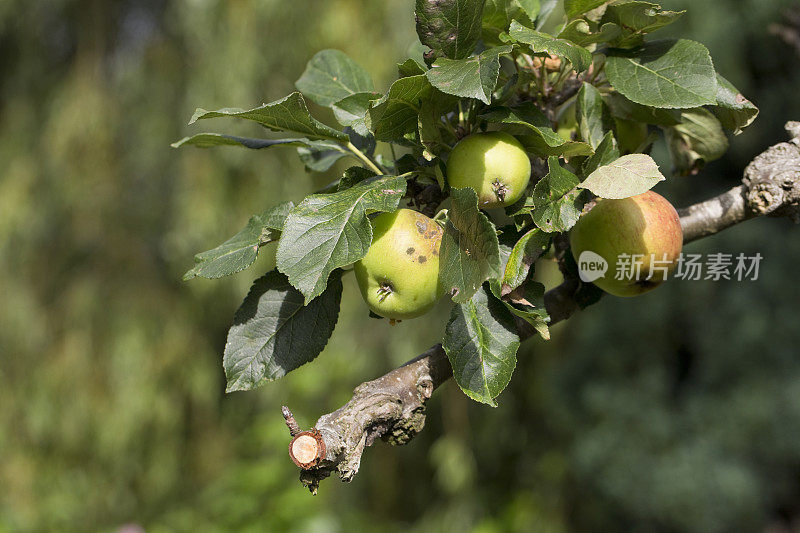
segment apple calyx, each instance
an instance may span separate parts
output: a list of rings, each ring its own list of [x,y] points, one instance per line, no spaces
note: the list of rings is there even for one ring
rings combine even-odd
[[[377,291],[378,299],[381,303],[391,294],[395,291],[392,286],[388,281],[382,281]]]
[[[507,186],[497,178],[492,184],[492,190],[495,196],[500,204],[504,202],[509,190],[508,186]]]

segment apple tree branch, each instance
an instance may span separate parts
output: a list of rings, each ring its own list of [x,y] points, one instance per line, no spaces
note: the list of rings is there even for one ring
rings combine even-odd
[[[426,402],[438,387],[452,377],[452,369],[440,343],[383,376],[355,387],[351,400],[337,410],[321,416],[310,431],[301,431],[290,410],[283,406],[283,414],[292,437],[289,447],[290,458],[301,468],[300,480],[315,494],[320,481],[335,472],[344,481],[351,481],[358,471],[363,450],[380,438],[392,444],[405,444],[424,428]],[[800,122],[788,122],[786,127],[792,138],[789,142],[778,143],[756,157],[747,167],[741,184],[722,194],[679,211],[686,244],[750,219],[762,216],[785,217],[800,223]],[[545,294],[545,306],[550,318],[550,325],[568,319],[576,312],[592,302],[586,300],[584,283],[568,276],[563,283]],[[520,320],[516,323],[521,341],[535,335],[531,326]]]

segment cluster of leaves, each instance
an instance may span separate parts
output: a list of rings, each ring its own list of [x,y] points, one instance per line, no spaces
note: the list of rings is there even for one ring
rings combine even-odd
[[[644,40],[646,35],[676,20],[681,14],[638,0],[415,0],[419,40],[430,49],[421,62],[411,58],[398,65],[399,77],[384,94],[376,92],[371,76],[343,52],[325,49],[312,57],[290,96],[252,109],[197,110],[190,123],[219,116],[246,119],[291,136],[277,139],[257,139],[202,132],[173,145],[236,145],[254,149],[293,145],[309,171],[325,171],[344,157],[356,162],[340,179],[296,204],[281,203],[252,218],[244,229],[220,246],[196,256],[196,264],[184,277],[216,278],[238,272],[253,264],[261,246],[278,240],[277,269],[256,280],[236,315],[223,356],[229,391],[250,389],[281,376],[318,356],[336,326],[344,268],[365,256],[372,239],[369,215],[409,206],[436,212],[443,200],[448,203],[445,216],[436,217],[444,225],[440,280],[454,304],[442,341],[460,387],[471,398],[491,405],[512,378],[519,341],[515,320],[528,321],[544,339],[549,338],[542,286],[531,279],[534,262],[551,248],[555,237],[575,225],[586,202],[593,198],[626,198],[646,191],[665,178],[647,152],[661,133],[667,139],[677,175],[692,173],[727,150],[726,130],[737,135],[754,120],[758,110],[715,70],[706,47],[691,40]],[[449,151],[461,137],[486,130],[501,130],[517,136],[539,169],[522,199],[502,212],[482,212],[472,189],[450,189],[443,178]],[[330,108],[340,127],[335,129],[311,117],[305,99]],[[390,146],[391,157],[377,147]]]

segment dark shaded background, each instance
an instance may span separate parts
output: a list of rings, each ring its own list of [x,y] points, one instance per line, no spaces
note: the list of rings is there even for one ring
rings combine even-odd
[[[530,341],[521,349],[517,371],[497,410],[470,402],[449,382],[431,402],[427,430],[409,446],[394,449],[380,443],[366,453],[360,474],[350,486],[331,479],[314,499],[303,490],[286,453],[288,438],[278,407],[287,402],[305,425],[344,402],[356,384],[384,373],[439,339],[447,311],[394,327],[368,319],[352,279],[347,279],[341,323],[319,360],[255,392],[225,395],[221,358],[227,327],[252,280],[273,266],[272,249],[251,269],[225,280],[179,282],[194,253],[213,247],[241,228],[249,216],[283,199],[298,200],[334,175],[307,175],[291,149],[169,149],[169,143],[195,130],[185,125],[195,107],[253,106],[287,95],[311,55],[322,48],[340,48],[372,72],[379,90],[387,87],[415,39],[412,0],[251,0],[5,0],[0,3],[0,255],[0,515],[0,531],[104,531],[135,523],[151,531],[615,531],[786,531],[800,528],[800,369],[797,272],[800,261],[800,230],[781,220],[756,220],[689,247],[690,252],[762,253],[762,276],[755,282],[674,282],[635,300],[609,298],[556,330],[552,342]],[[784,137],[783,122],[800,118],[800,57],[767,29],[794,3],[775,0],[673,0],[664,6],[692,10],[665,34],[694,38],[708,44],[718,69],[763,109],[757,124],[732,142],[730,154],[695,177],[660,185],[658,190],[681,206],[736,185],[748,160]],[[260,134],[254,125],[221,122],[202,126],[234,133]]]

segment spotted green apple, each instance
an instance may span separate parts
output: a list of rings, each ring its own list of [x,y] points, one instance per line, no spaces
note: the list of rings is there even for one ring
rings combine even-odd
[[[441,294],[439,286],[439,251],[443,232],[440,226],[432,219],[418,212],[408,209],[401,209],[392,213],[383,213],[372,219],[373,241],[365,257],[354,264],[354,271],[362,296],[369,307],[374,313],[386,318],[398,320],[415,318],[426,313],[435,305]]]

